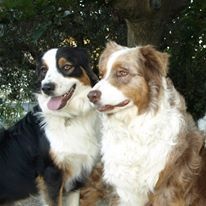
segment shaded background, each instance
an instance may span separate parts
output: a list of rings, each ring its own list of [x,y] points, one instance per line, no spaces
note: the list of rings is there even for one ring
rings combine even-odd
[[[147,44],[153,44],[160,50],[169,52],[170,56],[170,70],[169,75],[172,79],[176,87],[185,96],[189,113],[190,111],[196,120],[205,113],[206,109],[206,63],[206,0],[189,1],[185,0],[176,0],[172,1],[166,0],[101,0],[97,1],[91,0],[9,0],[0,0],[0,125],[9,126],[18,119],[36,102],[33,93],[35,78],[35,60],[41,53],[50,48],[64,46],[78,46],[87,48],[90,55],[91,66],[97,74],[98,58],[107,41],[112,40],[117,41],[119,44],[131,46]]]

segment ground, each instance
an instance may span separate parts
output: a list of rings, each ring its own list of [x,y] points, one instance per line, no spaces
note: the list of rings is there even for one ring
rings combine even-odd
[[[6,204],[0,206],[41,206],[39,199],[39,197],[32,197],[34,196],[31,197],[21,201],[18,201],[13,204]]]

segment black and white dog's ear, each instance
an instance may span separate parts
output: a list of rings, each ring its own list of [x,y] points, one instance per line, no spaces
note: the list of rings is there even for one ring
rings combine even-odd
[[[90,69],[90,71],[88,71],[88,75],[90,79],[91,83],[92,88],[99,80],[96,74]]]
[[[40,92],[41,84],[42,77],[40,73],[41,73],[41,70],[40,69],[42,64],[42,60],[43,54],[42,54],[36,57],[35,75],[35,81],[33,85],[33,91],[34,93],[38,93]]]
[[[87,74],[91,82],[91,86],[94,86],[99,80],[97,76],[91,68],[90,66],[89,59],[90,59],[87,51],[85,50],[87,49],[82,48],[78,48],[80,56],[80,66],[83,67]]]
[[[36,65],[35,70],[36,68],[35,72],[36,70],[36,74],[38,74],[40,67],[40,66],[42,62],[42,60],[43,54],[42,54],[36,57]]]

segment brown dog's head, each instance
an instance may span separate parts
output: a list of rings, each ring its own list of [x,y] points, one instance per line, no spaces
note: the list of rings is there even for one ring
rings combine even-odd
[[[131,105],[135,105],[138,109],[138,113],[142,113],[159,97],[162,85],[162,78],[167,76],[168,56],[166,53],[162,53],[158,51],[149,45],[145,46],[130,48],[121,46],[113,42],[109,42],[100,57],[99,64],[99,68],[102,79],[94,86],[92,90],[88,95],[91,102],[95,105],[98,110],[102,112],[113,113],[131,106]]]

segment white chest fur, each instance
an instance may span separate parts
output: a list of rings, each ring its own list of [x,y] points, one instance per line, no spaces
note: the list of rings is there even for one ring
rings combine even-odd
[[[115,117],[110,117],[104,116],[103,121],[102,153],[105,166],[105,174],[104,179],[115,187],[120,197],[120,205],[129,206],[142,206],[146,203],[148,192],[153,190],[159,177],[159,173],[164,169],[168,156],[177,140],[177,135],[180,129],[181,123],[181,118],[176,110],[172,109],[164,112],[160,112],[157,116],[145,115],[132,117],[132,119],[129,123],[117,120]],[[122,112],[121,116],[126,118],[128,111]]]
[[[49,115],[45,117],[46,122],[45,129],[46,135],[50,143],[51,151],[55,156],[55,160],[61,167],[66,168],[70,168],[71,170],[72,178],[77,177],[81,174],[82,169],[84,169],[88,172],[90,172],[97,158],[99,149],[98,140],[98,136],[96,132],[96,124],[97,118],[96,114],[93,110],[92,112],[88,113],[83,116],[76,117],[72,119],[67,119],[60,117]]]

